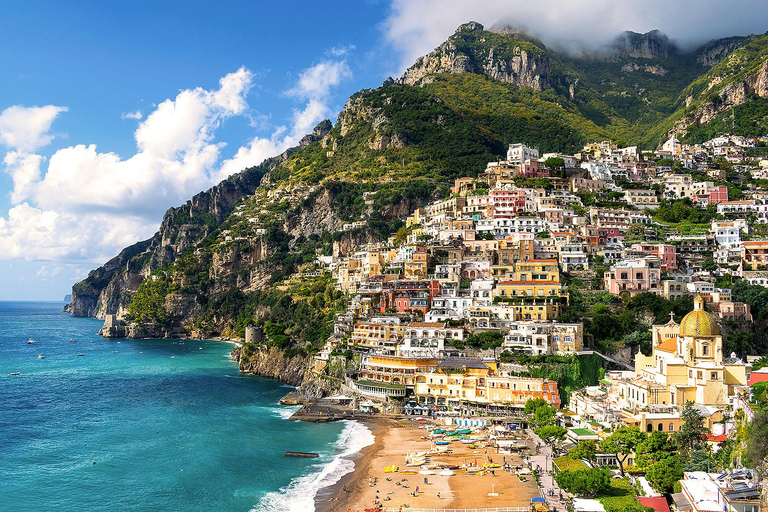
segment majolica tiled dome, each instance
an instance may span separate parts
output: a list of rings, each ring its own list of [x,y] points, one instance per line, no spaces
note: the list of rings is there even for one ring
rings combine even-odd
[[[679,336],[716,336],[721,334],[714,315],[703,310],[704,300],[698,295],[694,300],[694,311],[685,315],[680,324],[679,331]]]

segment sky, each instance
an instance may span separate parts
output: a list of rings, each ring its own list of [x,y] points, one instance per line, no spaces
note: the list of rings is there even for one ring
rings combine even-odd
[[[416,58],[427,53],[451,35],[458,25],[474,19],[489,27],[499,21],[528,30],[548,44],[566,49],[598,48],[624,30],[643,32],[657,28],[683,45],[694,45],[712,38],[768,31],[768,1],[732,0],[724,17],[722,2],[661,0],[590,1],[450,0],[352,0],[332,2],[176,1],[44,1],[6,2],[0,12],[0,220],[0,300],[61,300],[78,280],[129,245],[153,236],[167,207],[177,206],[230,175],[294,145],[322,119],[334,120],[349,95],[362,88],[378,87],[385,78],[401,74]]]

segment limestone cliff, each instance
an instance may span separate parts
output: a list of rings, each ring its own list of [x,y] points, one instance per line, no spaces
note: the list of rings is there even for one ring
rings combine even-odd
[[[526,40],[509,33],[499,34],[484,30],[483,26],[476,22],[470,22],[459,27],[451,38],[427,55],[417,60],[415,64],[408,69],[400,79],[401,83],[412,85],[422,83],[435,73],[473,73],[484,74],[492,79],[522,87],[529,87],[537,91],[542,91],[551,87],[549,59],[545,50]]]
[[[73,316],[103,318],[108,314],[125,315],[132,296],[146,276],[155,270],[174,262],[183,254],[191,250],[203,239],[210,234],[233,212],[235,205],[245,197],[253,194],[259,186],[263,177],[297,150],[325,136],[332,125],[326,120],[319,124],[312,133],[302,139],[299,146],[267,160],[259,166],[247,169],[230,177],[207,191],[197,194],[183,206],[169,209],[164,216],[158,232],[151,238],[124,249],[120,254],[102,266],[89,273],[86,279],[75,284],[72,291],[72,302],[68,309]],[[232,263],[224,254],[214,270]],[[250,257],[259,259],[266,249],[260,246]]]
[[[231,353],[232,360],[237,361],[241,372],[279,380],[284,383],[299,388],[300,392],[313,397],[321,397],[334,393],[338,388],[338,384],[334,384],[332,380],[320,378],[310,370],[313,362],[313,357],[299,355],[291,356],[278,349],[259,346],[237,346]]]

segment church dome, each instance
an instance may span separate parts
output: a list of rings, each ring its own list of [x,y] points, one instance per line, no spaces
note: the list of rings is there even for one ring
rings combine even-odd
[[[703,310],[704,300],[698,295],[694,300],[694,310],[683,317],[679,329],[679,336],[716,336],[721,334],[714,315]]]

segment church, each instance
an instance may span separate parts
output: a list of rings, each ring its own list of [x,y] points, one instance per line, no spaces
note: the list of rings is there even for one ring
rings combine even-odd
[[[689,401],[703,406],[726,407],[730,402],[730,397],[747,387],[747,365],[733,354],[724,357],[722,336],[714,315],[704,310],[704,300],[698,295],[694,301],[694,310],[684,316],[679,326],[672,318],[667,324],[652,326],[653,351],[649,357],[640,353],[636,356],[635,369],[638,379],[638,391],[643,393],[637,405],[669,405],[681,408]]]

